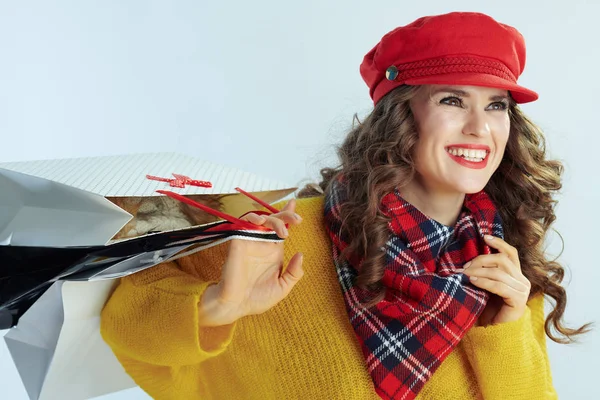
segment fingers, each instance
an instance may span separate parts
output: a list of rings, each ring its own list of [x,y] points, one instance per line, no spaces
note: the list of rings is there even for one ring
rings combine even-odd
[[[286,238],[289,234],[284,221],[272,215],[260,215],[253,213],[247,213],[241,220],[246,220],[256,225],[264,226],[275,231],[280,238]]]
[[[511,275],[516,277],[521,274],[520,270],[516,267],[506,254],[500,253],[495,254],[481,255],[476,257],[470,262],[466,263],[463,270],[480,268],[487,269],[500,269]],[[459,270],[461,272],[463,271]]]
[[[279,237],[284,238],[289,235],[286,225],[299,225],[302,221],[301,216],[295,213],[295,200],[291,199],[280,212],[269,215],[261,215],[254,213],[248,213],[241,218],[242,220],[246,220],[254,224],[267,227],[275,231]]]
[[[484,238],[485,242],[491,247],[497,250],[502,254],[505,254],[520,270],[520,264],[518,252],[516,248],[512,246],[502,239],[498,237],[496,237],[489,235],[485,235]]]
[[[477,256],[472,261],[465,264],[465,268],[456,270],[462,272],[469,276],[494,279],[502,281],[516,289],[521,290],[522,286],[530,287],[530,283],[521,271],[505,253],[492,254]],[[519,285],[515,286],[509,283],[513,281],[519,282]],[[502,276],[502,279],[497,278]]]
[[[297,225],[301,223],[302,221],[302,217],[294,212],[292,211],[281,211],[281,212],[274,214],[273,214],[269,217],[272,217],[280,219],[286,223],[292,225]]]
[[[464,268],[456,271],[461,272],[468,276],[471,283],[475,286],[502,297],[505,303],[511,307],[522,308],[526,304],[531,287],[531,283],[522,273],[516,249],[497,237],[490,239],[486,237],[485,241],[500,252],[498,253],[478,256],[466,264]]]
[[[471,282],[475,283],[480,281],[484,282],[484,285],[491,285],[498,290],[502,290],[504,291],[508,288],[512,289],[517,292],[524,293],[528,293],[529,289],[526,284],[526,283],[512,276],[505,271],[499,268],[469,268],[464,270],[464,274],[468,276]],[[500,293],[492,292],[497,294],[500,295]]]
[[[521,308],[526,305],[529,293],[529,290],[523,291],[516,289],[510,285],[500,280],[483,277],[469,276],[470,280],[473,285],[492,293],[500,296],[509,307]]]
[[[296,213],[295,214],[296,200],[292,198],[283,208],[279,213],[272,214],[273,217],[279,218],[283,220],[287,223],[293,225],[297,225],[301,223],[302,217]]]
[[[304,272],[302,268],[303,257],[303,253],[297,253],[289,261],[287,269],[283,273],[279,279],[281,284],[284,288],[286,295],[303,276]]]
[[[283,208],[282,211],[289,211],[294,212],[296,204],[296,200],[294,199],[289,199],[291,200],[287,202]]]
[[[483,238],[487,244],[498,251],[498,253],[477,256],[456,272],[463,273],[468,277],[471,284],[479,288],[500,296],[505,304],[494,318],[496,322],[514,320],[514,315],[521,315],[526,306],[531,288],[531,283],[522,273],[519,259],[518,250],[500,238],[487,235]]]

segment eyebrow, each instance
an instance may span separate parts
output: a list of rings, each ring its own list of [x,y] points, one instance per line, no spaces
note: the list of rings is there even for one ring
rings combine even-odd
[[[443,92],[453,94],[457,96],[468,97],[470,97],[470,93],[463,90],[453,88],[449,87],[443,87],[438,89],[437,89],[430,94],[434,95]],[[509,96],[507,95],[493,95],[488,98],[493,101],[509,100]]]

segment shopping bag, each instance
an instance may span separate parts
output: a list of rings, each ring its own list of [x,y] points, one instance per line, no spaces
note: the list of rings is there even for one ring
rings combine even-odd
[[[22,182],[35,186],[44,185],[68,192],[87,191],[97,196],[75,196],[78,202],[100,201],[99,197],[120,208],[119,216],[131,219],[119,230],[99,230],[75,246],[49,240],[53,227],[68,232],[72,218],[57,218],[50,212],[50,218],[38,226],[45,228],[42,235],[28,234],[36,229],[35,219],[22,219],[28,224],[8,224],[17,207],[0,208],[0,219],[8,227],[0,244],[0,329],[15,325],[4,337],[10,353],[31,399],[85,399],[129,388],[135,386],[100,336],[99,323],[100,313],[118,278],[169,260],[180,258],[232,239],[282,241],[274,232],[239,219],[247,212],[267,213],[278,212],[267,203],[280,200],[297,188],[273,183],[245,173],[180,156],[169,154],[130,156],[38,162],[0,164],[0,168],[35,177],[42,181],[20,177]],[[176,208],[178,215],[163,218],[168,224],[147,228],[156,222],[150,218],[173,209],[158,207],[164,204],[185,204],[187,208]],[[169,225],[183,215],[198,209],[209,214],[211,219],[197,219],[195,214],[181,224]],[[217,183],[210,187],[190,187],[203,182],[189,177],[208,178]],[[33,198],[40,204],[44,204],[44,194],[42,190]],[[63,195],[63,202],[75,201]],[[60,211],[76,209],[64,206]],[[160,212],[147,212],[154,207]],[[94,231],[95,226],[92,222],[89,230]],[[269,212],[259,211],[264,206]],[[244,187],[247,192],[234,186]]]
[[[0,168],[0,244],[5,245],[69,246],[80,246],[106,244],[132,217],[131,215],[103,197],[99,195],[46,179]]]
[[[11,329],[4,337],[7,347],[29,396],[33,400],[78,400],[87,399],[137,386],[132,379],[128,376],[100,334],[100,313],[106,301],[117,282],[116,279],[92,282],[75,282],[63,281],[55,282],[21,318],[17,326]]]
[[[0,168],[47,180],[103,197],[134,217],[118,231],[109,232],[109,239],[128,238],[158,231],[165,231],[214,222],[217,218],[157,194],[157,190],[171,190],[190,199],[231,215],[240,216],[246,212],[260,207],[256,201],[234,189],[239,187],[263,201],[270,204],[284,198],[295,191],[296,187],[224,165],[179,153],[151,153],[147,154],[129,154],[110,156],[0,163]],[[170,212],[170,218],[157,220],[153,215],[153,210]],[[203,181],[210,182],[210,187],[195,184]],[[5,211],[0,207],[0,220]],[[0,181],[0,194],[4,191]],[[28,245],[40,245],[30,241]],[[8,213],[7,219],[14,214]],[[68,244],[58,242],[64,246]]]
[[[103,341],[100,335],[100,313],[117,282],[107,274],[121,276],[118,270],[107,269],[97,276],[92,277],[80,275],[76,279],[86,279],[82,281],[64,280],[56,281],[46,290],[39,297],[18,320],[18,324],[9,331],[4,337],[11,356],[26,388],[27,392],[31,400],[56,399],[75,400],[86,399],[134,387],[135,384],[123,369],[109,347]],[[231,232],[182,254],[190,246],[184,245],[171,249],[170,253],[154,253],[151,258],[144,262],[150,267],[162,262],[176,259],[235,238],[254,240],[282,240],[272,238],[273,233],[263,232]],[[129,274],[132,268],[124,268]]]
[[[241,238],[274,242],[281,241],[277,234],[268,228],[255,226],[241,220],[219,222],[175,231],[157,233],[142,237],[119,241],[103,246],[57,248],[13,246],[0,246],[0,309],[11,311],[14,324],[44,292],[53,283],[59,280],[91,280],[119,278],[151,267],[193,246],[200,244],[205,248],[216,243],[220,239]],[[1,330],[11,326],[0,326]]]
[[[205,245],[235,234],[262,240],[278,240],[275,234],[259,230],[255,232],[240,221],[227,221],[227,215],[243,213],[279,199],[295,189],[230,168],[200,161],[188,156],[161,154],[120,156],[0,164],[0,191],[0,219],[0,328],[8,328],[17,323],[21,315],[57,280],[81,280],[112,279],[139,271],[156,264],[146,262],[154,257],[165,258],[192,246]],[[239,184],[249,191],[227,188],[227,184]],[[203,178],[207,176],[216,182],[189,178],[194,173]],[[167,168],[177,168],[178,173],[165,174]],[[159,208],[168,204],[172,209]]]

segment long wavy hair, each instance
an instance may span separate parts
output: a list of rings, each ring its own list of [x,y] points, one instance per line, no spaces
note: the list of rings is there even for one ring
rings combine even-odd
[[[351,253],[363,258],[356,284],[374,295],[364,307],[372,306],[384,297],[382,278],[386,267],[385,256],[380,250],[389,238],[388,219],[382,212],[380,206],[383,196],[411,181],[416,174],[412,152],[419,138],[409,102],[422,87],[403,85],[393,90],[377,103],[373,110],[361,123],[355,115],[352,129],[337,150],[340,161],[339,167],[321,169],[321,183],[307,185],[296,194],[298,198],[326,194],[333,180],[342,172],[347,184],[348,200],[341,208],[342,228],[352,240],[341,256],[345,258]],[[542,242],[556,217],[554,210],[556,203],[553,195],[561,189],[562,164],[558,161],[546,159],[545,139],[541,130],[525,116],[512,99],[509,107],[510,133],[503,160],[485,188],[499,209],[504,225],[505,240],[518,250],[523,274],[531,283],[530,298],[540,293],[553,298],[554,305],[545,322],[545,331],[549,338],[558,343],[573,343],[576,336],[588,332],[592,324],[586,324],[577,329],[567,328],[562,321],[567,301],[567,294],[561,283],[565,274],[564,268],[556,261],[545,259]]]

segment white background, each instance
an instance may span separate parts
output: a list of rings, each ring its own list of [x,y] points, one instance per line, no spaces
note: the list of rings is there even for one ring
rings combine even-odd
[[[600,182],[598,175],[600,85],[597,78],[600,2],[579,0],[546,2],[508,1],[375,1],[328,0],[228,2],[186,1],[0,1],[0,161],[12,161],[166,151],[176,151],[243,169],[272,179],[297,184],[306,178],[315,179],[319,167],[336,164],[333,146],[342,139],[355,112],[363,116],[373,106],[357,69],[363,57],[387,31],[421,16],[456,11],[481,11],[518,28],[525,36],[528,48],[527,68],[519,83],[540,92],[540,101],[522,106],[526,113],[548,133],[550,154],[566,163],[566,173],[555,225],[566,241],[560,261],[568,268],[566,283],[569,297],[566,319],[573,327],[600,317],[598,237]],[[597,373],[600,369],[600,333],[595,330],[574,347],[548,343],[554,380],[561,399],[599,399]],[[4,343],[0,342],[0,398],[14,400],[27,399]],[[147,399],[138,388],[105,397],[109,399]],[[560,252],[560,241],[553,235],[549,241],[549,255]]]

